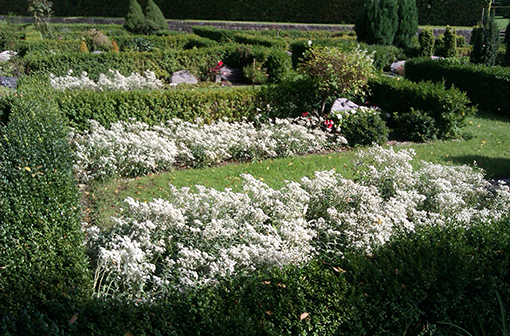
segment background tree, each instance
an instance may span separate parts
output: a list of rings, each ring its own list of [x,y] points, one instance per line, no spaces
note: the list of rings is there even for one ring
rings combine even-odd
[[[128,12],[124,22],[124,28],[129,31],[135,33],[139,33],[143,31],[145,26],[145,18],[141,7],[136,0],[130,0]]]
[[[34,21],[34,25],[36,29],[40,31],[43,37],[50,35],[49,19],[51,16],[53,3],[49,0],[29,0],[29,4],[28,11],[32,14]]]
[[[457,55],[457,36],[455,28],[452,29],[451,27],[447,26],[444,35],[444,51],[445,57],[456,57]]]
[[[391,45],[393,41],[398,28],[398,0],[368,0],[365,4],[364,8],[361,10],[355,25],[355,30],[358,37],[358,41],[372,44]]]
[[[477,64],[485,64],[491,66],[496,63],[497,51],[500,43],[499,32],[499,28],[494,18],[494,13],[490,14],[490,8],[485,12],[481,26],[473,28],[472,36],[473,50],[470,56],[470,62]]]
[[[416,4],[416,0],[399,0],[398,5],[398,28],[395,34],[393,44],[400,47],[410,47],[412,39],[416,34],[418,27],[418,13]]]
[[[148,34],[163,30],[168,30],[168,24],[162,12],[159,7],[155,4],[153,0],[148,0],[148,4],[146,8],[145,15],[145,29]]]
[[[300,64],[301,69],[311,77],[318,92],[321,97],[321,106],[320,115],[323,116],[326,104],[328,98],[334,95],[344,95],[350,98],[359,94],[367,84],[369,78],[373,71],[373,60],[371,56],[366,54],[366,50],[362,50],[358,48],[350,52],[344,52],[337,48],[310,48],[306,53],[304,57],[304,62]]]

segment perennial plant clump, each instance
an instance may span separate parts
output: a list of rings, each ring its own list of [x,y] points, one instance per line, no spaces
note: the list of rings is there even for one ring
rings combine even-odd
[[[217,277],[267,267],[279,267],[290,263],[299,264],[319,255],[342,255],[348,251],[370,252],[376,247],[387,242],[397,233],[414,232],[418,227],[437,226],[460,226],[469,228],[509,214],[510,190],[506,185],[492,183],[484,179],[482,172],[470,167],[448,167],[424,162],[419,170],[414,171],[411,164],[414,154],[413,150],[394,150],[375,146],[360,154],[357,163],[358,174],[354,180],[347,179],[332,171],[315,172],[315,178],[304,178],[299,182],[290,182],[278,191],[249,175],[243,175],[245,192],[235,193],[228,189],[221,191],[198,186],[198,192],[192,193],[189,188],[177,189],[171,185],[168,199],[157,199],[147,204],[128,198],[123,216],[115,219],[116,224],[112,229],[101,230],[96,227],[88,228],[88,246],[97,255],[96,294],[139,296],[166,292],[170,288],[179,288],[214,283]]]
[[[135,72],[125,78],[118,70],[109,70],[108,74],[100,74],[98,81],[96,82],[89,78],[87,72],[82,72],[80,77],[72,76],[73,71],[71,68],[66,76],[57,77],[50,73],[50,85],[57,90],[74,90],[85,89],[99,91],[114,91],[151,90],[155,90],[163,88],[163,82],[156,77],[154,72],[146,70],[143,76]]]
[[[113,123],[109,130],[95,121],[91,121],[90,131],[83,134],[73,133],[71,136],[76,155],[75,168],[81,180],[87,180],[115,175],[133,177],[168,169],[173,166],[207,166],[230,160],[245,161],[267,158],[284,157],[338,148],[346,144],[346,140],[330,129],[317,127],[320,121],[318,118],[300,118],[293,119],[277,119],[273,122],[261,123],[257,128],[253,122],[243,121],[231,123],[221,120],[210,124],[186,122],[176,118],[169,121],[165,124],[151,127],[141,122],[128,123],[124,122]]]

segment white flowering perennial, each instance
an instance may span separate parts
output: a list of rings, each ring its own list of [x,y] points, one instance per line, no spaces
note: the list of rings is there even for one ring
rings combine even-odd
[[[149,173],[168,169],[173,166],[200,166],[211,165],[230,160],[245,161],[266,158],[283,157],[320,151],[326,149],[334,149],[346,144],[346,139],[328,131],[306,125],[303,117],[298,119],[278,119],[274,122],[263,123],[258,127],[247,121],[230,123],[226,121],[219,121],[209,124],[185,122],[179,119],[170,120],[164,125],[151,127],[141,122],[130,123],[117,121],[109,130],[92,120],[90,130],[84,134],[71,134],[75,155],[75,168],[81,180],[88,180],[113,175],[134,177]]]
[[[387,242],[395,232],[412,232],[417,226],[436,225],[461,225],[469,227],[488,220],[501,218],[509,213],[510,193],[508,186],[487,182],[480,173],[469,167],[448,167],[426,163],[418,171],[413,171],[410,162],[414,154],[412,150],[396,151],[375,147],[360,155],[359,167],[361,172],[355,181],[346,179],[332,171],[316,172],[314,179],[303,178],[300,183],[290,181],[283,189],[275,190],[249,175],[242,175],[245,182],[243,193],[234,193],[230,190],[220,191],[198,186],[198,193],[191,193],[189,188],[177,189],[170,185],[170,197],[166,200],[158,199],[146,204],[127,198],[128,207],[122,218],[115,218],[116,225],[112,229],[101,232],[95,227],[88,229],[88,245],[97,255],[96,289],[98,293],[122,294],[131,296],[148,295],[163,292],[172,286],[182,287],[213,283],[216,277],[266,267],[279,267],[286,264],[305,262],[320,253],[340,254],[349,250],[371,251],[374,247]]]
[[[137,73],[133,73],[127,77],[123,76],[118,70],[109,70],[108,74],[100,74],[98,81],[96,82],[89,78],[87,72],[82,72],[79,78],[72,76],[73,71],[71,68],[66,76],[57,77],[50,73],[50,85],[57,90],[72,90],[85,89],[97,91],[116,91],[149,90],[155,90],[163,88],[163,84],[161,80],[157,79],[154,72],[146,70],[143,76]]]

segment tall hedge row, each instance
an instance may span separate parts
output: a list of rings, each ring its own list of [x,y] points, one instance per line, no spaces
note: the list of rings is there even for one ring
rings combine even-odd
[[[41,106],[37,103],[30,102],[19,102],[17,97],[5,98],[0,105],[2,118],[0,125],[0,316],[30,307],[50,307],[58,301],[87,297],[90,289],[86,255],[83,246],[83,235],[80,229],[81,223],[81,212],[73,169],[73,162],[67,138],[66,122],[61,118],[59,112],[50,106]]]
[[[453,86],[467,93],[467,95],[474,104],[478,104],[479,109],[491,111],[506,115],[510,115],[510,75],[510,69],[498,66],[488,67],[483,65],[465,64],[458,64],[445,60],[432,60],[429,58],[417,58],[406,62],[405,69],[406,77],[414,82],[423,81],[445,82],[447,86]]]
[[[238,21],[292,22],[311,23],[354,23],[358,12],[364,5],[365,0],[293,0],[227,0],[223,1],[191,0],[174,1],[154,0],[167,19],[223,20]],[[480,19],[482,7],[487,6],[489,0],[417,0],[419,23],[423,25],[431,25],[472,26]],[[110,1],[96,0],[54,0],[54,16],[61,16],[122,17],[126,16],[129,5],[129,0]],[[0,0],[0,14],[5,15],[12,13],[20,15],[28,15],[26,0]],[[147,5],[147,0],[139,1],[143,8]]]

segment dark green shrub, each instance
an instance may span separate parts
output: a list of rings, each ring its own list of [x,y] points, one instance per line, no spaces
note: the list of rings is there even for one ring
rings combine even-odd
[[[455,57],[457,56],[457,45],[456,30],[454,27],[453,29],[448,26],[447,25],[444,35],[444,56],[448,58]]]
[[[392,129],[393,133],[392,136],[399,140],[406,141],[423,142],[437,139],[437,129],[435,126],[435,120],[430,115],[430,113],[426,113],[411,107],[410,111],[402,113],[395,113],[388,119],[388,123]]]
[[[399,7],[398,0],[367,0],[356,21],[355,30],[357,34],[358,41],[373,44],[392,45],[393,41],[398,28],[398,9]]]
[[[419,34],[419,36],[420,52],[421,56],[432,56],[434,52],[435,39],[433,33],[432,29],[428,28],[424,28]]]
[[[447,87],[454,86],[459,89],[466,92],[470,100],[475,104],[479,104],[479,108],[497,113],[510,114],[510,101],[508,93],[510,90],[510,69],[498,66],[488,67],[483,65],[465,64],[450,62],[446,60],[413,59],[405,63],[405,69],[406,77],[414,82],[431,80],[435,82],[445,82]]]
[[[448,138],[457,138],[461,136],[461,130],[467,116],[474,114],[475,109],[468,106],[470,102],[465,93],[456,88],[446,89],[444,83],[436,83],[424,82],[416,83],[403,79],[380,76],[369,81],[370,95],[369,100],[371,104],[375,104],[390,114],[395,112],[399,115],[410,113],[412,108],[418,110],[426,112],[430,117],[434,119],[436,130],[436,136],[441,139]],[[397,126],[389,120],[389,127],[395,129]]]
[[[143,32],[145,25],[145,18],[143,13],[142,8],[138,3],[137,0],[129,0],[129,8],[126,16],[124,22],[124,28],[129,31],[135,33],[139,33]]]
[[[473,28],[472,37],[473,50],[472,51],[470,57],[471,62],[475,64],[495,65],[497,57],[498,48],[500,43],[499,30],[498,26],[494,18],[494,14],[490,15],[486,10],[481,27],[477,27]]]
[[[341,125],[341,134],[348,140],[348,145],[352,147],[360,145],[365,146],[375,144],[383,145],[388,139],[389,129],[378,111],[374,110],[366,110],[360,109],[353,113],[348,113],[342,114],[342,118],[337,120],[336,124]]]
[[[270,81],[274,83],[278,83],[282,82],[286,80],[291,76],[292,66],[291,59],[287,52],[283,50],[277,49],[273,49],[269,54],[265,63],[265,67],[267,68],[267,73]]]
[[[4,124],[0,125],[0,259],[2,263],[0,270],[0,317],[5,313],[40,307],[49,307],[59,301],[70,300],[79,300],[89,293],[90,285],[87,269],[87,261],[83,247],[83,235],[81,231],[81,214],[78,194],[73,169],[73,162],[67,138],[67,129],[64,121],[52,105],[41,105],[34,101],[24,103],[18,96],[7,109],[4,104],[2,113]]]
[[[193,26],[192,29],[193,33],[199,36],[207,38],[222,43],[226,43],[235,41],[235,36],[237,32],[232,30],[215,28],[216,27],[204,26]]]
[[[398,28],[395,34],[394,40],[393,44],[400,47],[406,48],[410,46],[413,38],[416,34],[418,27],[418,14],[416,4],[416,0],[398,0]]]
[[[154,47],[153,43],[145,38],[141,37],[137,37],[130,39],[125,45],[124,49],[132,51],[143,52],[148,52],[152,51]]]
[[[238,33],[234,35],[234,41],[241,44],[259,45],[271,48],[278,48],[286,50],[288,46],[287,42],[283,38],[279,37],[271,37],[260,35],[256,35],[244,33]]]
[[[153,0],[148,0],[147,6],[145,12],[145,32],[148,34],[153,34],[160,31],[168,30],[168,24],[164,16],[159,7],[155,4]]]

